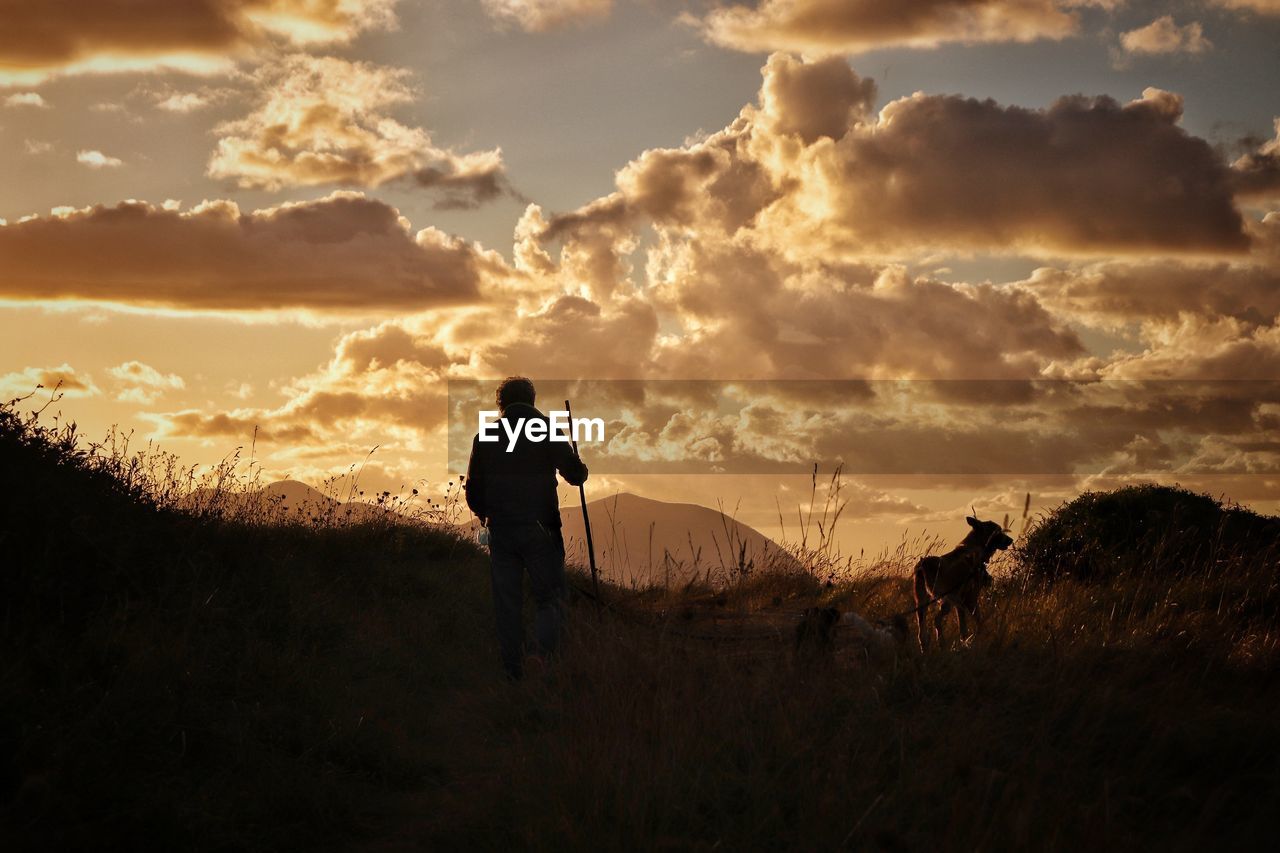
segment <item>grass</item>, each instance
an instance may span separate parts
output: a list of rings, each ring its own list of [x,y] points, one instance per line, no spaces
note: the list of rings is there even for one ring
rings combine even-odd
[[[988,596],[986,629],[969,645],[875,661],[846,643],[831,666],[794,659],[786,642],[747,631],[748,639],[701,639],[712,624],[783,624],[802,607],[830,603],[880,618],[909,606],[909,549],[856,571],[819,537],[810,572],[741,572],[725,588],[606,592],[627,607],[597,619],[588,601],[577,600],[564,659],[549,677],[512,686],[501,681],[491,629],[485,556],[434,518],[390,515],[359,523],[252,514],[234,499],[235,512],[193,511],[183,498],[197,489],[247,490],[233,469],[212,486],[109,447],[81,450],[70,427],[47,427],[0,408],[0,526],[3,662],[0,666],[0,835],[7,849],[99,848],[242,849],[833,849],[882,850],[1269,849],[1280,796],[1279,578],[1273,560],[1224,554],[1194,571],[1169,572],[1146,556],[1103,580],[1038,576],[1025,553],[1013,554]]]

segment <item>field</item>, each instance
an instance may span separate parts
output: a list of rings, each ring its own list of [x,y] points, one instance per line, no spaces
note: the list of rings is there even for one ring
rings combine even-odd
[[[72,429],[40,427],[6,407],[0,415],[3,667],[0,671],[0,839],[5,849],[636,849],[833,849],[882,850],[1271,849],[1280,797],[1280,580],[1269,526],[1244,545],[1202,525],[1148,523],[1168,538],[1108,561],[1106,574],[1051,571],[1028,549],[1010,555],[987,596],[987,624],[973,641],[921,656],[908,642],[890,656],[868,656],[846,641],[831,663],[794,656],[788,634],[717,638],[716,623],[781,624],[819,602],[881,618],[909,607],[909,553],[834,576],[822,549],[801,549],[810,571],[740,573],[723,589],[604,593],[615,606],[598,615],[591,602],[576,595],[565,658],[549,674],[512,685],[499,679],[484,554],[429,517],[370,516],[355,524],[236,505],[235,512],[181,483],[181,470],[116,449],[80,450]]]

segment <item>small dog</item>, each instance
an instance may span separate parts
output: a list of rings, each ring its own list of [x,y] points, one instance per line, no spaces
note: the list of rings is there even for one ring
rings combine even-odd
[[[914,590],[919,644],[923,652],[928,645],[925,621],[927,611],[935,598],[941,601],[940,610],[934,621],[934,633],[940,647],[942,642],[944,620],[953,607],[957,612],[962,640],[970,636],[966,616],[972,616],[978,628],[982,621],[979,605],[979,593],[992,582],[986,565],[996,551],[1007,549],[1013,542],[1005,527],[993,521],[981,521],[970,515],[966,520],[971,529],[959,546],[946,554],[921,558],[914,571]]]
[[[901,616],[896,617],[892,626],[884,627],[874,625],[855,612],[842,613],[835,607],[807,608],[796,630],[795,647],[797,658],[811,660],[831,660],[834,656],[837,629],[849,632],[856,642],[860,643],[870,657],[877,659],[894,656],[898,646],[907,636],[908,632],[906,623]]]

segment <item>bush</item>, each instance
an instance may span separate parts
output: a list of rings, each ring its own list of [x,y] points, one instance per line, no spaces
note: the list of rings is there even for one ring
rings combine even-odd
[[[1087,492],[1038,519],[1029,530],[1015,555],[1022,569],[1034,576],[1051,579],[1068,576],[1083,580],[1107,579],[1122,573],[1156,571],[1173,575],[1213,571],[1228,565],[1274,561],[1280,553],[1280,519],[1258,514],[1176,486],[1140,485],[1102,492]]]

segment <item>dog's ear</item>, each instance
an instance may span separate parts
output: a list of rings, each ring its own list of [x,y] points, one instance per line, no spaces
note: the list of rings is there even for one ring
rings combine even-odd
[[[974,528],[978,527],[980,523],[976,517],[972,516],[967,516],[966,520],[969,525]]]

